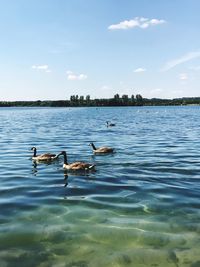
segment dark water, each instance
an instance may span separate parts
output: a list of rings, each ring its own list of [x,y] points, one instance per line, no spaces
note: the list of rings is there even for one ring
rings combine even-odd
[[[0,109],[0,210],[0,267],[7,267],[56,267],[124,267],[128,266],[141,267],[145,266],[160,267],[200,267],[200,118],[200,107],[134,107],[132,108],[109,108],[23,109],[16,108]],[[32,146],[37,146],[38,153],[68,151],[69,161],[82,160],[95,163],[98,171],[90,174],[65,174],[62,168],[63,159],[49,164],[34,164],[30,159]],[[93,156],[91,149],[88,145],[92,141],[98,146],[110,146],[116,149],[116,154],[103,156]],[[117,126],[110,128],[106,127],[106,120],[114,122]]]

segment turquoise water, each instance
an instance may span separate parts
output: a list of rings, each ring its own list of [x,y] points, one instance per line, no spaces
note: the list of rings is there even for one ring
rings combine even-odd
[[[0,108],[0,166],[0,208],[0,267],[7,267],[58,267],[124,267],[128,266],[141,267],[149,266],[156,267],[200,267],[200,140],[200,125],[199,121],[200,107],[151,107],[105,108]],[[29,149],[36,145],[38,153],[67,151],[69,161],[82,160],[96,164],[97,172],[82,174],[67,173],[62,169],[63,159],[48,164],[34,164],[30,158],[32,153]],[[98,146],[110,146],[116,149],[116,153],[102,156],[94,156],[88,144],[92,141]],[[116,123],[115,127],[106,128],[106,120]]]

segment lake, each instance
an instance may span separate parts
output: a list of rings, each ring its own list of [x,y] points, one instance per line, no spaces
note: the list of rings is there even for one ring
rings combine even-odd
[[[152,107],[82,108],[0,108],[0,115],[0,180],[0,267],[125,267],[129,266],[140,267],[200,267],[200,122],[200,106],[181,106],[179,107]],[[48,164],[31,162],[31,146],[37,146],[38,153],[67,151],[69,162],[82,160],[96,164],[96,172],[88,173],[67,173],[62,169],[63,158]],[[92,140],[97,147],[108,146],[115,148],[116,153],[98,156],[94,155],[89,144]],[[115,123],[116,127],[106,127],[106,120]]]

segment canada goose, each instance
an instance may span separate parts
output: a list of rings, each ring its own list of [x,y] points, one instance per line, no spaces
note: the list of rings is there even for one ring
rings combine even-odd
[[[64,157],[64,161],[63,168],[68,170],[79,171],[84,171],[95,170],[95,165],[93,164],[82,162],[80,162],[68,163],[67,159],[67,155],[66,151],[61,151],[58,155],[58,156],[63,155]]]
[[[55,159],[57,159],[58,156],[55,154],[47,153],[39,155],[35,155],[37,154],[37,150],[36,147],[32,147],[31,150],[33,150],[33,154],[32,159],[36,161],[51,161]]]
[[[96,148],[94,144],[94,143],[90,142],[92,143],[88,144],[92,147],[93,151],[93,153],[98,154],[104,154],[113,153],[114,151],[114,149],[110,147],[104,147]]]
[[[115,126],[117,125],[113,123],[109,123],[109,121],[105,122],[107,123],[107,127],[110,127]]]

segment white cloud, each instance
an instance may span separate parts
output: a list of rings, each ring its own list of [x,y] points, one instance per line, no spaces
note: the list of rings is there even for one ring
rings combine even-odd
[[[121,22],[117,24],[113,24],[108,27],[109,30],[124,30],[133,28],[138,27],[144,29],[150,27],[148,26],[152,26],[162,24],[166,22],[165,20],[161,19],[162,20],[156,19],[151,19],[140,17],[135,17],[134,19],[130,20],[126,20]]]
[[[50,70],[48,65],[33,65],[32,68],[33,69],[47,72],[48,73],[52,71]]]
[[[79,80],[83,80],[87,79],[87,75],[83,74],[76,74],[69,70],[65,73],[67,74],[67,79],[72,81]]]
[[[162,70],[163,71],[167,71],[177,66],[178,65],[182,64],[196,58],[200,57],[200,51],[195,51],[197,52],[190,52],[186,54],[181,57],[170,61],[166,63]]]
[[[144,68],[138,68],[133,71],[136,73],[141,73],[146,71],[146,69]]]
[[[73,72],[69,70],[67,71],[66,72],[67,75],[73,74]]]
[[[188,74],[186,73],[182,73],[180,74],[179,75],[179,79],[184,81],[188,79]]]

